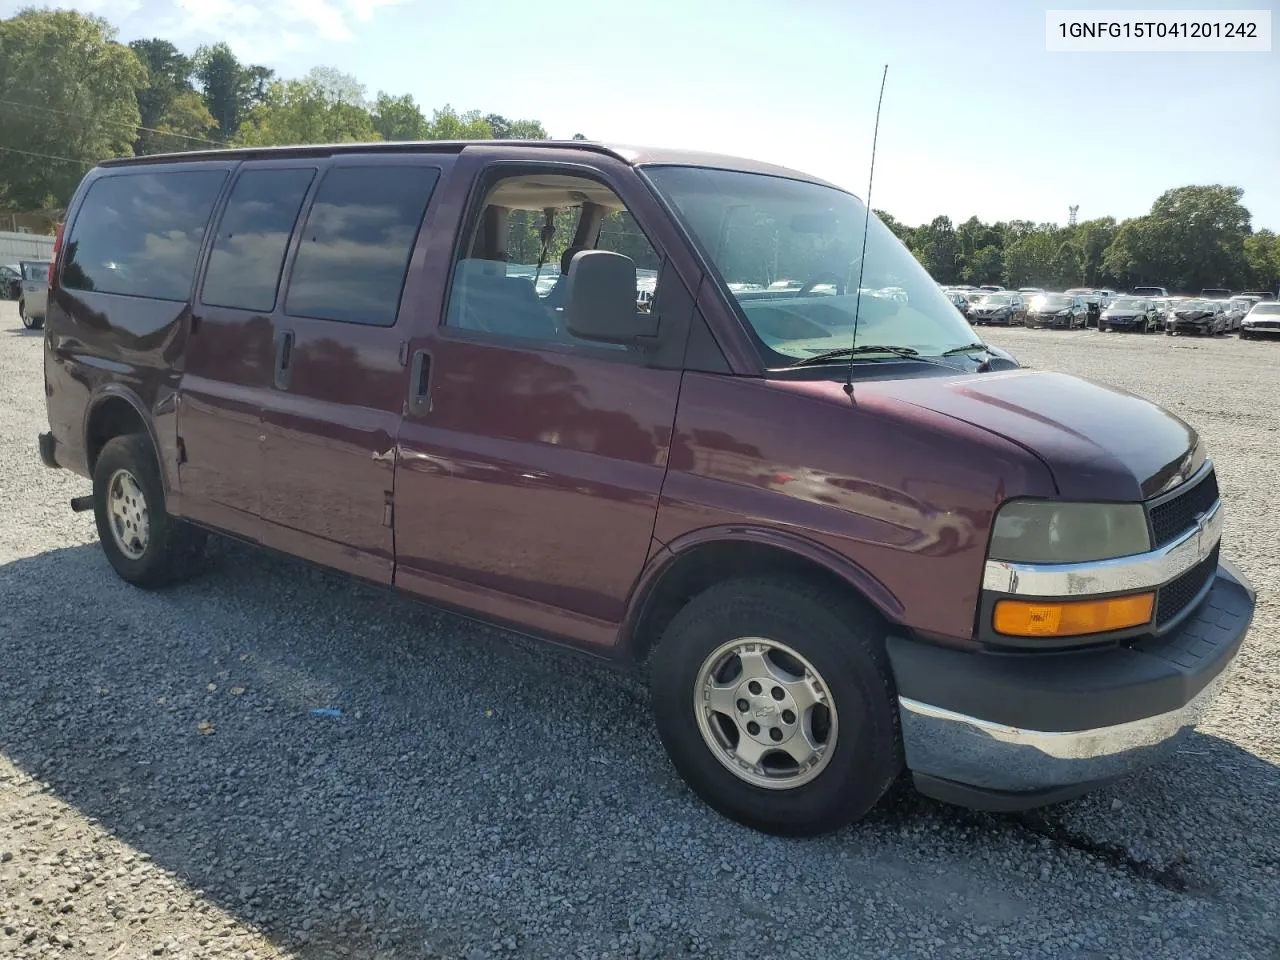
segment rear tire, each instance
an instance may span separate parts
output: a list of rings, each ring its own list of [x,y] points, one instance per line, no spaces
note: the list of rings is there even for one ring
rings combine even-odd
[[[884,630],[873,610],[855,600],[795,578],[758,577],[724,582],[695,597],[677,614],[662,636],[652,658],[650,676],[652,706],[659,735],[676,769],[701,800],[727,817],[764,832],[795,836],[821,835],[862,818],[880,799],[903,767],[897,699],[882,642]]]
[[[179,582],[197,573],[206,537],[205,532],[167,515],[163,487],[154,451],[147,437],[136,433],[113,438],[104,445],[93,470],[93,490],[95,517],[102,547],[115,572],[124,580],[139,587],[155,587]]]

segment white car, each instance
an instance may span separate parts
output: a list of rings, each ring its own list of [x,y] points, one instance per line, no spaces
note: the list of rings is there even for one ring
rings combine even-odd
[[[1244,340],[1267,336],[1272,337],[1280,337],[1280,302],[1274,301],[1258,301],[1240,323],[1240,339]]]
[[[40,329],[43,325],[47,305],[49,261],[24,261],[19,264],[22,272],[21,292],[18,306],[23,325],[28,329]]]

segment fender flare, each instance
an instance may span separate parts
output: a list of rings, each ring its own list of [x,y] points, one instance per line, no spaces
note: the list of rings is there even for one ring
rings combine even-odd
[[[901,623],[905,608],[893,592],[864,568],[838,552],[803,536],[774,528],[739,524],[730,524],[702,528],[684,533],[651,553],[631,593],[620,633],[620,648],[633,653],[636,649],[636,631],[643,619],[656,588],[670,569],[693,549],[710,544],[737,542],[771,547],[812,563],[838,578],[865,598],[888,623]]]
[[[92,467],[88,462],[88,455],[90,447],[90,425],[97,410],[105,403],[112,400],[122,400],[130,405],[143,424],[157,462],[166,495],[170,492],[169,478],[160,461],[160,448],[153,418],[150,411],[140,397],[132,390],[123,384],[112,382],[103,385],[92,393],[85,407],[81,429],[81,435],[87,466],[92,472]]]

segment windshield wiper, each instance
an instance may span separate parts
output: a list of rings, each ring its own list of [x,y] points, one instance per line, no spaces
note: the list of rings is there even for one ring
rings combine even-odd
[[[978,342],[968,344],[950,349],[943,352],[940,356],[945,357],[966,353],[977,350],[987,351],[988,349],[986,344]]]
[[[859,355],[877,353],[886,353],[904,358],[915,359],[920,357],[919,351],[909,347],[901,346],[877,345],[860,345],[852,348],[847,347],[823,352],[796,362],[792,367],[800,367],[819,364],[835,360],[849,358]]]

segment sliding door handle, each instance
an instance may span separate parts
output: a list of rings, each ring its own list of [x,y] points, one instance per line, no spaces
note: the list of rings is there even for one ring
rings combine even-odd
[[[409,410],[412,414],[423,415],[431,411],[430,389],[431,365],[431,356],[427,351],[419,349],[413,353],[410,369]]]
[[[274,377],[275,386],[280,389],[288,389],[290,377],[294,335],[293,331],[282,331],[277,335],[276,342],[275,368]]]

